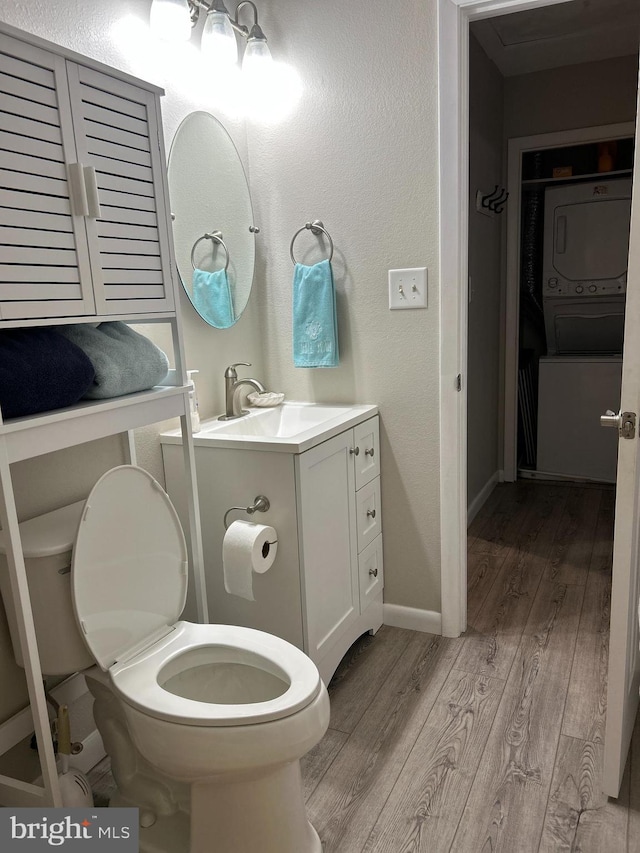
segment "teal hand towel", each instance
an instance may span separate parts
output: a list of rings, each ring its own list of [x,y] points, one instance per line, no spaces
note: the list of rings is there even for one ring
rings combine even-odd
[[[294,367],[337,367],[339,362],[336,305],[335,291],[330,260],[324,260],[314,265],[306,266],[296,262],[293,281],[293,347]]]
[[[234,310],[230,286],[226,270],[222,269],[211,272],[195,269],[193,273],[193,288],[192,301],[194,306],[205,320],[216,328],[229,328],[235,321]]]

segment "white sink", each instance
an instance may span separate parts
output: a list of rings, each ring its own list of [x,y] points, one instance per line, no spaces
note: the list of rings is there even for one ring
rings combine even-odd
[[[249,414],[230,421],[210,420],[202,422],[200,431],[194,434],[193,438],[195,446],[213,446],[238,449],[267,450],[300,453],[377,414],[378,408],[373,405],[328,405],[299,402],[286,402],[277,407],[249,409]],[[177,430],[161,435],[162,443],[181,443],[181,432]]]

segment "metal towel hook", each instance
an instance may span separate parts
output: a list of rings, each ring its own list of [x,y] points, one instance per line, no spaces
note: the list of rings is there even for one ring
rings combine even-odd
[[[245,512],[250,515],[254,514],[256,512],[267,512],[270,508],[270,501],[265,495],[258,495],[254,500],[253,504],[247,507],[234,506],[230,508],[225,512],[224,519],[224,525],[225,529],[228,529],[229,525],[227,521],[228,515],[233,511]]]

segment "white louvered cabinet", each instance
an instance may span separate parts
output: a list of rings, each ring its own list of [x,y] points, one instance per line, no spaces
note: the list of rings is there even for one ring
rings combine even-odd
[[[167,280],[171,264],[157,91],[145,89],[0,32],[0,320],[26,320],[38,318],[153,314],[174,309],[173,284]]]

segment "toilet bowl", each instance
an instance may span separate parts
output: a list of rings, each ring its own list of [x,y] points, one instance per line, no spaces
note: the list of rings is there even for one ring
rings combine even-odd
[[[108,682],[142,761],[159,773],[149,777],[160,798],[174,796],[162,779],[176,780],[178,800],[182,782],[190,786],[190,852],[199,853],[321,853],[320,840],[307,819],[303,800],[299,761],[324,735],[329,721],[329,698],[315,665],[303,652],[280,638],[256,630],[234,626],[195,624],[178,620],[187,598],[187,552],[183,533],[175,510],[161,486],[143,469],[123,465],[104,474],[88,497],[80,522],[73,554],[71,585],[75,615],[87,646]],[[105,688],[98,678],[86,678],[95,695]],[[121,726],[114,726],[115,739],[124,737]],[[142,814],[143,822],[153,822],[155,815]]]

